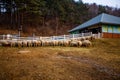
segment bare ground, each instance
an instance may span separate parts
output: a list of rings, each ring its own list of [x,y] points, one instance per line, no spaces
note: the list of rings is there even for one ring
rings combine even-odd
[[[16,48],[4,47],[0,47],[0,80],[120,80],[120,40],[118,39],[100,39],[102,40],[97,40],[93,41],[93,46],[89,48],[68,47],[41,47],[31,48]]]

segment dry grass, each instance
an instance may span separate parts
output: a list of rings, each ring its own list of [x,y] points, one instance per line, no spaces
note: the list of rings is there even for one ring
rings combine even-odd
[[[14,48],[4,47],[0,47],[0,80],[120,80],[120,40],[118,39],[100,39],[102,40],[97,40],[93,41],[93,47],[87,48],[67,47],[45,47],[27,48]]]

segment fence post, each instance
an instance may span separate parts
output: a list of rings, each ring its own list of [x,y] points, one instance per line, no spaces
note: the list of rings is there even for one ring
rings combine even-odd
[[[35,35],[33,32],[33,40],[34,42]]]
[[[52,36],[52,41],[54,37],[55,36]]]
[[[5,39],[5,35],[3,33],[3,41]]]
[[[64,39],[65,41],[66,37],[64,34]]]
[[[75,36],[74,35],[73,33],[73,40]]]
[[[41,36],[40,35],[39,40],[41,40]]]
[[[100,32],[98,32],[98,38],[102,37],[100,36]]]
[[[55,38],[55,36],[53,36],[52,40],[56,39]]]
[[[90,36],[92,36],[92,32],[90,32]]]
[[[81,33],[83,38],[84,34],[84,33]]]

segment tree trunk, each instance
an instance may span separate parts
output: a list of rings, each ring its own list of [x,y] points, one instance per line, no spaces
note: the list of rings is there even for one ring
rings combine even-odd
[[[56,17],[56,32],[55,30],[56,34],[56,37],[58,35],[58,31],[59,23],[59,19],[60,18]]]

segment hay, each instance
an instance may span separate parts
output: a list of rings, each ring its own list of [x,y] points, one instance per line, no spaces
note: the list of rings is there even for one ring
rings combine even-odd
[[[17,52],[19,53],[17,54],[29,53],[32,51],[26,50],[21,50]]]

